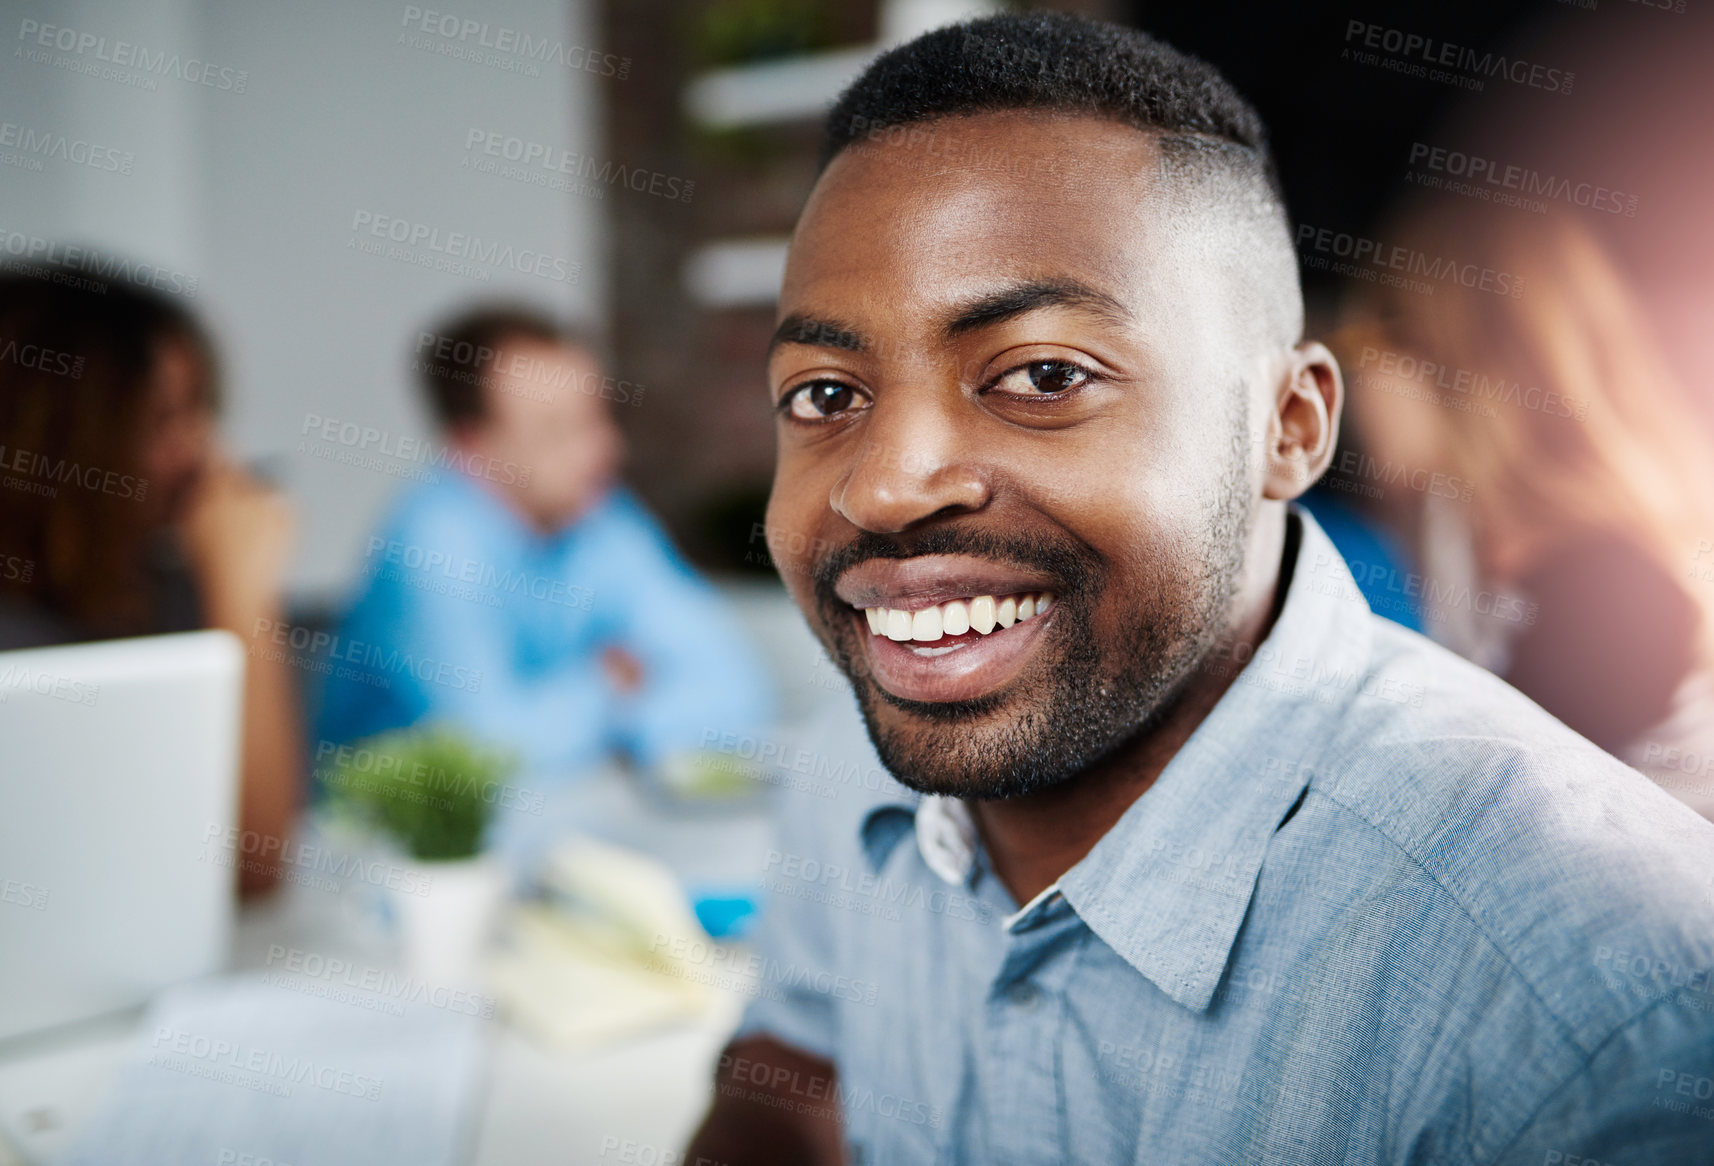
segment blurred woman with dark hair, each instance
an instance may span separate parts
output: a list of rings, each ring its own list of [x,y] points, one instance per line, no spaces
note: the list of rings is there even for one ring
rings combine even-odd
[[[281,617],[281,582],[294,530],[287,505],[225,458],[214,441],[219,376],[212,346],[193,316],[167,298],[118,283],[101,285],[51,269],[44,278],[33,272],[0,272],[0,553],[30,568],[0,573],[0,650],[207,628],[225,628],[248,642],[259,621]],[[300,793],[300,729],[294,688],[285,664],[252,652],[246,663],[240,828],[279,840],[289,831]],[[248,892],[274,881],[266,875],[244,870],[239,883]]]
[[[1441,471],[1457,491],[1384,491],[1380,515],[1417,550],[1426,629],[1439,640],[1501,675],[1581,734],[1648,774],[1706,817],[1714,815],[1714,586],[1695,581],[1695,552],[1714,535],[1714,449],[1688,396],[1655,344],[1629,288],[1592,233],[1564,214],[1536,216],[1480,204],[1418,208],[1382,236],[1421,255],[1495,273],[1488,285],[1516,295],[1458,286],[1372,288],[1348,309],[1340,349],[1348,370],[1351,436],[1379,464]]]

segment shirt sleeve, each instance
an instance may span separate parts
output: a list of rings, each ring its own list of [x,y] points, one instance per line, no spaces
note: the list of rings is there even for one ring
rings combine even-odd
[[[838,1047],[838,1009],[830,987],[839,966],[834,910],[806,894],[817,885],[786,873],[790,865],[808,858],[826,859],[832,807],[810,793],[782,788],[774,793],[779,844],[767,854],[762,872],[760,902],[761,914],[755,942],[762,970],[757,994],[746,1009],[734,1040],[762,1034],[833,1063]]]
[[[603,576],[616,582],[618,594],[596,596],[597,603],[609,607],[620,646],[632,652],[642,663],[643,679],[641,690],[615,699],[614,743],[649,768],[677,750],[703,748],[728,733],[751,734],[763,730],[773,718],[773,691],[767,672],[725,599],[678,556],[661,527],[633,500],[622,494],[613,501],[608,542],[603,547]]]
[[[1711,1166],[1714,1162],[1714,1024],[1709,1018],[1714,996],[1680,989],[1662,997],[1598,1047],[1582,1069],[1548,1096],[1510,1147],[1495,1160],[1504,1166],[1540,1166],[1544,1163],[1623,1163],[1627,1166]]]

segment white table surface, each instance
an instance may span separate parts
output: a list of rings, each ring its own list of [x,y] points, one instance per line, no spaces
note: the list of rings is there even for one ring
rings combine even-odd
[[[592,1051],[547,1047],[509,1025],[497,1025],[478,1110],[472,1161],[479,1166],[580,1166],[584,1163],[672,1162],[711,1099],[714,1061],[742,1011],[742,999],[722,995],[716,1008],[697,1020]],[[136,1041],[141,1009],[5,1046],[0,1057],[0,1166],[9,1166],[7,1152],[31,1166],[48,1166],[66,1149],[101,1101],[107,1086]],[[656,853],[692,883],[753,878],[771,841],[771,824],[759,807],[700,816],[673,811],[612,774],[582,784],[570,813],[600,835]],[[265,967],[271,944],[363,960],[367,966],[389,966],[394,955],[353,919],[337,894],[289,885],[266,902],[243,910],[237,927],[233,964],[239,970]]]

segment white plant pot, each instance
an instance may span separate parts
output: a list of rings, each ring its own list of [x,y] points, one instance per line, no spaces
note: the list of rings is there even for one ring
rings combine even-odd
[[[414,861],[411,866],[416,878],[402,881],[394,897],[402,957],[407,973],[436,985],[458,987],[473,984],[481,957],[488,946],[509,881],[503,865],[489,856],[478,856],[465,859],[441,861]]]

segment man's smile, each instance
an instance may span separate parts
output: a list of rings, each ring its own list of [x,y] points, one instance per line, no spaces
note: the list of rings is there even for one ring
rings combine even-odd
[[[937,643],[947,639],[961,638],[972,632],[985,637],[998,627],[1004,629],[1046,612],[1055,599],[1050,591],[1010,596],[981,595],[917,609],[877,606],[864,608],[870,631],[894,641],[914,641],[918,643]],[[919,654],[936,654],[927,650],[919,650]]]
[[[904,700],[927,702],[965,701],[985,696],[1009,684],[1022,670],[1058,609],[1055,580],[969,555],[925,555],[907,559],[870,559],[849,569],[839,579],[834,592],[850,606],[850,617],[857,626],[870,675],[885,692]]]

